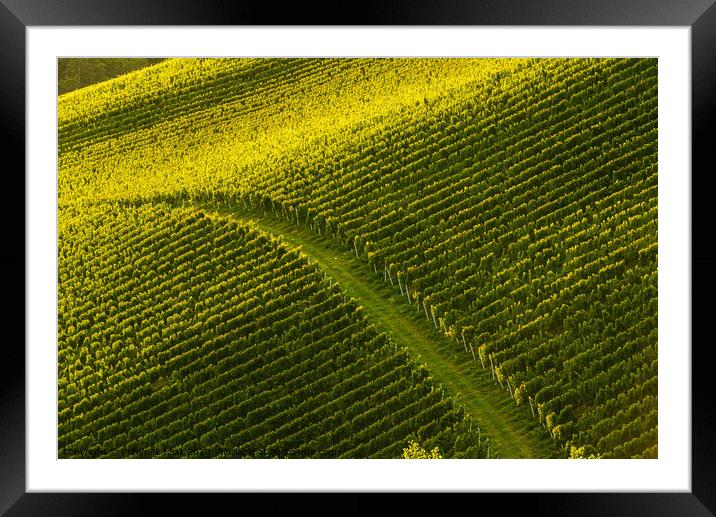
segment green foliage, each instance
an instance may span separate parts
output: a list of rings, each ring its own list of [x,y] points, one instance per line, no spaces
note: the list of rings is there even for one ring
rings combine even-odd
[[[585,455],[585,447],[579,447],[571,446],[570,449],[569,459],[598,459],[594,454]]]
[[[403,451],[403,459],[442,459],[442,456],[438,447],[433,448],[429,453],[424,450],[415,440],[411,440],[408,446]]]

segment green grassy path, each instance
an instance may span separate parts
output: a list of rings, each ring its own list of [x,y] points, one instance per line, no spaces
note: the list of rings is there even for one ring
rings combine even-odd
[[[436,331],[415,306],[408,305],[397,289],[383,283],[382,273],[378,275],[371,274],[366,264],[360,263],[353,253],[344,249],[333,240],[320,237],[309,230],[275,218],[241,210],[204,208],[208,215],[223,217],[230,217],[244,222],[253,221],[260,229],[275,235],[281,235],[289,245],[299,247],[346,291],[362,305],[371,321],[388,334],[400,345],[406,347],[420,357],[420,361],[426,363],[433,376],[473,415],[483,434],[496,444],[502,458],[550,458],[559,456],[558,450],[535,419],[531,418],[529,408],[516,407],[510,396],[493,381],[489,370],[483,370],[463,348]]]

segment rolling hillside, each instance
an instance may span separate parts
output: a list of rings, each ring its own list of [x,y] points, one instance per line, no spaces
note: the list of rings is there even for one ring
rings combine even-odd
[[[399,457],[410,438],[429,449],[437,447],[445,457],[485,457],[490,443],[481,438],[471,420],[445,393],[429,372],[367,321],[360,306],[303,255],[254,227],[211,219],[194,210],[173,210],[163,206],[102,205],[65,212],[60,226],[59,317],[59,457],[326,457]]]
[[[58,99],[60,228],[83,207],[112,207],[119,219],[126,210],[173,220],[188,211],[234,212],[270,231],[282,221],[354,254],[345,268],[358,268],[379,293],[387,288],[399,295],[434,348],[427,366],[444,385],[471,387],[463,391],[481,400],[495,400],[491,383],[512,406],[524,419],[541,426],[563,456],[650,457],[657,456],[657,60],[646,59],[176,59],[63,95]],[[75,240],[92,232],[93,220],[82,219],[61,231],[81,264],[93,257],[92,247]],[[103,288],[86,282],[82,267],[60,294],[61,306],[89,284],[80,312],[97,308],[92,293]],[[505,423],[484,404],[462,403],[490,437]],[[61,430],[81,436],[76,404],[63,407],[62,382],[72,383],[60,367]],[[181,344],[198,354],[204,339],[195,334],[209,313],[178,318],[188,328]],[[230,277],[240,274],[203,256],[183,267]],[[61,323],[60,353],[74,358],[80,332]],[[116,322],[100,321],[93,331],[108,333],[104,344],[121,354]],[[423,438],[455,453],[468,449],[439,439],[445,432],[435,419],[433,433]],[[129,235],[144,229],[143,222],[127,234],[143,257],[144,240]],[[504,428],[495,441],[498,448],[515,433]],[[150,274],[136,288],[137,297],[154,282]],[[387,329],[392,313],[378,321],[377,336]],[[134,339],[134,345],[153,358],[153,348]],[[159,413],[168,409],[158,401],[143,409]],[[94,333],[88,333],[85,347],[93,357]],[[153,266],[157,271],[168,268],[161,253]],[[97,369],[96,362],[85,359],[81,372]],[[102,275],[121,267],[109,258]],[[398,439],[388,452],[400,456]],[[140,375],[143,363],[133,363],[134,375]],[[541,457],[551,454],[535,440]],[[360,438],[353,447],[367,447],[368,440]],[[406,342],[407,353],[421,353]],[[444,400],[458,394],[449,388]]]

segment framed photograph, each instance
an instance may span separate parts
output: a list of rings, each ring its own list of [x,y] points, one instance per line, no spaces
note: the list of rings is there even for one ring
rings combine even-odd
[[[711,188],[704,167],[710,149],[706,129],[716,112],[716,9],[710,1],[502,4],[363,6],[354,18],[209,3],[76,2],[50,7],[39,1],[0,0],[4,149],[24,172],[18,204],[4,203],[11,237],[2,258],[25,302],[8,306],[8,327],[24,320],[23,347],[8,343],[3,369],[0,511],[9,515],[124,514],[146,505],[146,493],[353,492],[457,492],[512,499],[532,513],[602,515],[714,515],[713,391],[707,381],[708,349],[698,337],[708,305],[697,298],[713,286],[709,274],[691,277],[716,265],[709,248],[693,237],[712,215],[696,199]],[[367,511],[355,495],[346,511]]]

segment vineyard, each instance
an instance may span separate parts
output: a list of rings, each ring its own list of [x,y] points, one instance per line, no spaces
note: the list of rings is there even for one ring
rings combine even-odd
[[[489,444],[470,431],[473,423],[426,371],[367,321],[359,305],[297,251],[251,227],[219,223],[191,210],[170,210],[162,206],[134,208],[107,205],[66,214],[60,227],[59,326],[66,329],[59,342],[59,370],[68,373],[59,383],[59,445],[60,457],[399,457],[409,436],[452,457],[485,457]],[[88,261],[87,249],[96,250]]]
[[[59,97],[59,448],[61,457],[397,457],[413,438],[427,451],[438,446],[444,457],[485,457],[510,449],[500,416],[464,397],[509,400],[510,422],[531,421],[563,457],[638,458],[657,457],[657,60],[649,59],[172,59]],[[394,340],[385,333],[387,316],[370,314],[327,274],[330,265],[290,249],[274,230],[283,224],[295,227],[304,240],[337,247],[353,255],[342,267],[356,270],[376,292],[394,292],[435,350]]]

